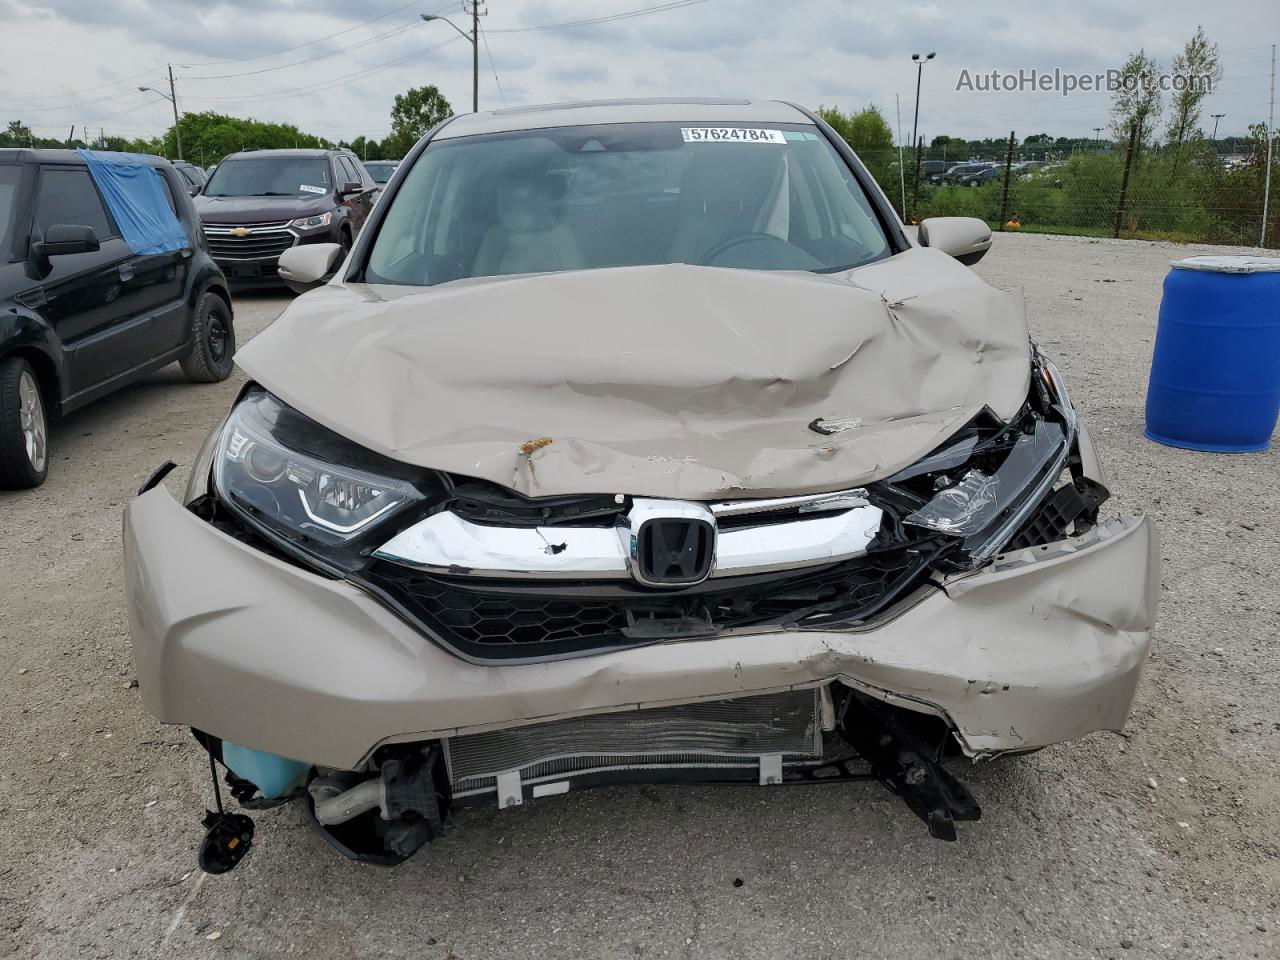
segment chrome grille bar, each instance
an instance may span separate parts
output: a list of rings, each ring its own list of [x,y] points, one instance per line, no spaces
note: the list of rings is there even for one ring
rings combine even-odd
[[[519,527],[476,524],[451,511],[442,511],[402,531],[376,551],[374,557],[412,568],[440,574],[518,579],[548,578],[614,580],[632,578],[632,524],[626,516],[614,527]],[[710,578],[747,575],[838,562],[862,555],[880,530],[882,510],[858,499],[859,506],[778,521],[718,530]],[[636,501],[648,510],[665,501]],[[782,501],[788,509],[798,505]],[[671,501],[673,511],[681,502]]]

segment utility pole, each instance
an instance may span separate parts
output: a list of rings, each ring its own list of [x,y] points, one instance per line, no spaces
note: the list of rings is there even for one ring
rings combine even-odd
[[[1224,113],[1217,113],[1210,116],[1214,119],[1214,126],[1211,140],[1216,143],[1216,137],[1219,121],[1227,115]]]
[[[176,92],[172,67],[171,63],[168,67],[168,74],[172,106],[174,115],[177,156],[178,161],[183,159],[183,153],[180,126],[180,120],[179,111],[176,99]]]
[[[1267,144],[1263,209],[1259,246],[1265,246],[1269,205],[1269,197],[1271,180],[1274,137],[1275,78],[1276,70],[1276,44],[1272,43],[1271,48],[1271,65],[1269,117],[1267,131]]]
[[[478,102],[478,82],[479,68],[478,49],[479,11],[481,0],[471,0],[472,24],[473,68],[473,112],[478,113],[479,109]]]
[[[466,2],[463,6],[464,13],[470,12],[472,19],[472,32],[468,34],[451,21],[444,17],[432,14],[420,14],[421,19],[426,22],[438,20],[445,22],[457,32],[473,46],[473,112],[479,112],[478,94],[479,76],[479,60],[478,55],[479,33],[479,16],[487,15],[487,11],[481,11],[481,5],[485,0],[471,0],[470,10],[466,10]]]
[[[913,217],[916,212],[915,208],[918,202],[919,177],[921,161],[921,146],[918,138],[918,123],[921,83],[923,65],[936,56],[936,52],[930,52],[926,55],[912,54],[912,60],[917,66],[917,84],[915,108],[913,123],[913,143],[916,151],[912,211]]]

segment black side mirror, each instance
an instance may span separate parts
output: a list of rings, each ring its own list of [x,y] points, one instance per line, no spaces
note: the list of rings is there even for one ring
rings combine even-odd
[[[362,184],[356,181],[348,181],[343,183],[339,192],[339,196],[346,196],[360,193],[364,190]]]
[[[53,256],[94,252],[100,249],[99,241],[93,229],[89,226],[69,224],[57,224],[49,226],[45,231],[43,239],[31,243],[31,255],[37,259],[44,259]]]
[[[202,186],[197,184],[191,184],[188,188],[189,195],[194,198],[200,194],[202,190]]]

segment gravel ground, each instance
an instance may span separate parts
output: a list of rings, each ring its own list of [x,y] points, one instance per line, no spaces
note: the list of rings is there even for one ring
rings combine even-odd
[[[999,286],[1024,286],[1034,334],[1059,363],[1112,473],[1116,506],[1157,516],[1164,536],[1163,605],[1157,646],[1125,736],[1102,735],[965,773],[986,814],[953,845],[933,841],[901,803],[870,783],[776,790],[660,787],[601,790],[536,802],[515,811],[465,811],[449,836],[392,872],[344,862],[311,831],[296,805],[258,815],[254,850],[236,873],[216,879],[193,871],[200,815],[210,799],[206,769],[186,730],[162,727],[144,712],[135,688],[122,597],[119,512],[145,476],[167,456],[185,464],[167,483],[176,492],[194,449],[239,385],[187,385],[175,367],[67,419],[54,431],[52,476],[42,489],[0,496],[0,730],[0,957],[411,956],[426,958],[781,957],[1279,957],[1280,945],[1280,689],[1275,636],[1280,617],[1275,483],[1280,452],[1231,458],[1166,449],[1141,438],[1145,386],[1161,283],[1170,258],[1224,249],[1003,234],[978,272]],[[283,295],[240,298],[236,318],[241,343],[266,326],[289,302]]]

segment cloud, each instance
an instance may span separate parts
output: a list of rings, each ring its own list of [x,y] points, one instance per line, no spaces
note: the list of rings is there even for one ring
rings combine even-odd
[[[561,58],[544,69],[543,74],[551,82],[565,86],[601,85],[609,80],[609,70],[603,63],[589,61],[577,62],[569,58]]]
[[[914,109],[916,71],[909,54],[936,49],[938,57],[923,70],[921,131],[986,136],[1022,129],[1081,135],[1107,119],[1107,94],[1061,98],[1040,94],[969,94],[955,89],[960,70],[1060,69],[1092,73],[1118,64],[1139,45],[1166,64],[1200,23],[1223,49],[1228,134],[1266,118],[1266,82],[1244,80],[1259,73],[1259,28],[1276,22],[1274,0],[1220,0],[1208,18],[1201,0],[1167,0],[1159,7],[1118,6],[1110,0],[1078,0],[1070,5],[1011,5],[1003,0],[971,0],[961,7],[923,2],[871,5],[825,0],[790,5],[771,0],[711,0],[647,16],[561,29],[522,30],[633,10],[658,0],[495,0],[482,22],[488,45],[480,51],[481,108],[502,105],[491,71],[496,67],[508,105],[521,105],[569,97],[706,95],[767,97],[850,108],[875,103],[892,119],[900,95],[904,116]],[[158,133],[168,124],[167,103],[132,88],[167,83],[166,64],[174,63],[179,96],[187,110],[215,110],[292,123],[331,139],[386,133],[392,97],[408,87],[435,83],[459,110],[470,106],[472,49],[445,24],[421,24],[418,13],[441,11],[447,0],[424,0],[405,9],[403,0],[210,0],[203,5],[157,0],[0,0],[7,78],[0,95],[0,122],[17,117],[50,131],[76,122],[135,134]],[[460,10],[454,23],[469,26]]]

